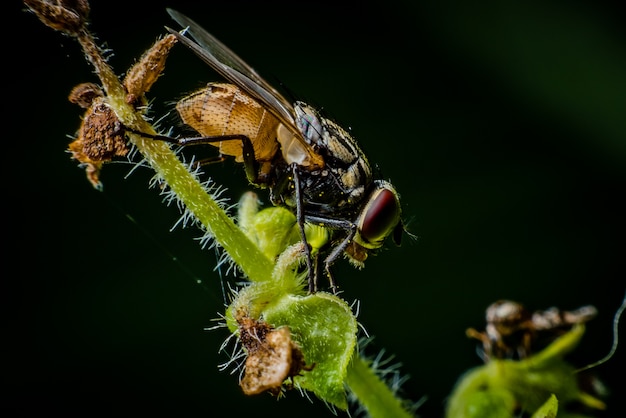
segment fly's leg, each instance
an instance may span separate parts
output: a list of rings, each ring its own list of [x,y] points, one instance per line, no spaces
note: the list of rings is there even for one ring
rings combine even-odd
[[[137,131],[127,128],[127,131],[152,139],[166,142],[181,146],[200,145],[205,145],[230,140],[240,140],[242,143],[242,156],[247,178],[251,183],[258,184],[259,163],[256,160],[253,145],[250,139],[244,135],[238,134],[215,136],[194,137],[182,138],[175,138],[163,135],[155,135]],[[219,156],[214,158],[202,160],[198,163],[207,163],[220,162],[224,160],[224,156]]]
[[[296,218],[299,228],[301,239],[304,245],[308,276],[309,293],[315,293],[317,290],[317,278],[316,269],[314,269],[311,248],[307,240],[304,227],[304,219],[303,202],[300,181],[296,165],[292,164],[291,166],[295,191],[296,207]]]
[[[324,259],[324,268],[334,295],[337,293],[337,285],[331,269],[332,264],[340,257],[353,239],[357,231],[357,226],[353,222],[332,218],[327,218],[310,215],[306,215],[306,220],[309,222],[335,229],[347,231],[347,235],[340,243],[333,247],[331,253]]]
[[[325,270],[334,293],[336,294],[337,290],[337,286],[333,275],[330,267],[343,253],[354,237],[356,233],[356,225],[352,224],[352,228],[344,240],[339,244],[335,246],[331,252],[324,261]]]

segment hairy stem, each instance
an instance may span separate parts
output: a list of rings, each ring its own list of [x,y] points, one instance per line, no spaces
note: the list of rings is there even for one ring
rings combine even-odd
[[[361,357],[355,356],[349,366],[347,371],[346,384],[352,393],[356,396],[372,418],[382,418],[387,417],[408,418],[413,416],[405,408],[401,399],[397,397],[373,370],[368,362]]]

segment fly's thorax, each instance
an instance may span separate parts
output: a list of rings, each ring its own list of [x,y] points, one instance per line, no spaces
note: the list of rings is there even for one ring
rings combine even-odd
[[[327,178],[326,182],[337,190],[334,194],[337,199],[336,204],[340,207],[351,207],[361,202],[365,192],[373,182],[372,170],[368,160],[365,155],[349,132],[330,119],[324,117],[314,108],[302,102],[295,102],[294,107],[297,117],[297,124],[305,139],[324,159],[326,164],[319,176]]]
[[[323,146],[322,139],[323,141],[323,133],[324,129],[321,122],[321,118],[317,110],[303,102],[294,102],[294,107],[297,126],[307,143],[315,149]]]
[[[350,133],[332,120],[322,116],[316,109],[305,103],[301,102],[295,102],[294,107],[296,115],[296,123],[306,142],[318,152],[330,160],[334,160],[334,163],[328,163],[334,166],[345,166],[353,164],[358,159],[363,159],[368,166],[369,165],[363,152],[358,146],[356,140],[352,137]]]

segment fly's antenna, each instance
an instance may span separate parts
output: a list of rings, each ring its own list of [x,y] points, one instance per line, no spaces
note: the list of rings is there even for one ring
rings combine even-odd
[[[576,370],[576,374],[577,373],[596,367],[608,361],[615,353],[617,349],[618,345],[618,328],[619,322],[621,315],[626,309],[626,294],[621,305],[616,312],[613,321],[613,343],[611,348],[608,354],[599,360]]]

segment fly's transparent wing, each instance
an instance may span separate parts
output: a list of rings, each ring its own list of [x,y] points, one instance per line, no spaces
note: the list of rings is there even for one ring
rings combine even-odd
[[[216,38],[191,19],[179,12],[168,8],[168,12],[173,19],[184,28],[188,28],[186,32],[190,34],[193,40],[170,28],[167,28],[169,32],[175,35],[179,41],[189,48],[211,67],[226,79],[239,87],[253,98],[257,100],[297,137],[304,143],[294,118],[295,112],[291,103],[287,100],[266,81],[250,66],[231,50]]]

